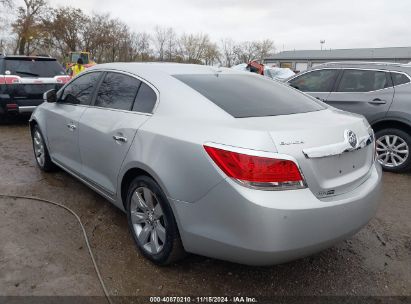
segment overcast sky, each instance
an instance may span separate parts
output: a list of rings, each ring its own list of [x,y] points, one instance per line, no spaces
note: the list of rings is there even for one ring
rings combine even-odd
[[[326,40],[325,48],[385,47],[392,46],[411,46],[411,0],[405,0],[222,0],[64,0],[48,0],[53,6],[66,5],[76,6],[87,12],[109,13],[127,23],[133,30],[152,32],[156,25],[174,27],[178,33],[201,32],[209,34],[214,41],[226,37],[231,37],[237,41],[261,39],[268,38],[274,41],[278,51],[297,49],[320,49],[320,40]]]

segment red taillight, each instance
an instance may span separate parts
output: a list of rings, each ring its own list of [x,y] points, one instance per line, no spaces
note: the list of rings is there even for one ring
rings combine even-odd
[[[300,187],[304,185],[304,180],[296,163],[292,160],[266,157],[245,154],[205,145],[204,147],[207,153],[224,173],[231,178],[254,185],[267,187],[268,185],[273,187],[294,186]]]
[[[18,105],[16,104],[6,104],[6,109],[9,110],[16,110],[18,109]]]
[[[20,82],[20,78],[17,76],[5,76],[4,79],[5,79],[5,83],[8,84],[13,84],[18,83]]]

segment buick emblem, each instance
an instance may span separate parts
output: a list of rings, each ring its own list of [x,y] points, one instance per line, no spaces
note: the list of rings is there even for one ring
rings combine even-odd
[[[356,148],[358,142],[356,134],[352,131],[351,130],[347,130],[346,129],[345,134],[346,139],[352,148]]]

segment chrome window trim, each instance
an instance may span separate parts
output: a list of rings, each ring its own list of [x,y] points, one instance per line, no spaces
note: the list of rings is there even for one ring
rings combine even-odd
[[[331,67],[326,67],[324,68],[319,68],[307,70],[303,72],[297,74],[293,76],[289,79],[287,80],[287,84],[288,83],[293,80],[306,74],[317,71],[322,70],[340,70],[343,68]],[[328,92],[324,92],[322,93],[326,93]]]
[[[140,112],[129,110],[111,109],[113,108],[98,107],[91,105],[92,107],[105,109],[116,110],[124,111],[126,112],[139,113],[147,115],[153,115],[158,106],[158,105],[160,101],[160,93],[158,89],[151,83],[147,80],[135,74],[125,71],[114,69],[109,69],[106,68],[102,69],[93,69],[93,71],[111,72],[123,74],[134,78],[142,82],[151,88],[155,92],[156,96],[156,100],[155,104],[151,113]]]
[[[85,107],[95,109],[97,109],[113,111],[118,112],[123,112],[129,114],[134,114],[148,116],[152,116],[153,114],[154,113],[149,113],[133,111],[128,110],[118,109],[102,107],[90,105]]]
[[[330,93],[349,94],[357,94],[361,93],[365,94],[369,93],[373,93],[381,91],[388,89],[393,89],[394,87],[393,82],[392,85],[388,87],[376,90],[361,92],[342,92],[334,91]],[[341,68],[341,69],[346,70],[350,70],[369,71],[373,71],[378,72],[391,73],[391,71],[390,70],[386,70],[367,68],[358,68],[351,67],[347,68]],[[391,75],[390,76],[391,78]],[[392,80],[391,81],[392,83]]]
[[[393,88],[396,88],[401,87],[406,85],[410,85],[411,83],[411,79],[410,82],[409,82],[402,84],[394,86]]]
[[[87,70],[83,72],[79,74],[78,74],[73,78],[65,84],[56,92],[57,96],[60,91],[63,92],[60,94],[64,94],[64,89],[65,91],[66,87],[79,78],[91,73],[94,71],[96,72],[96,70],[91,71],[87,71]],[[80,106],[89,107],[90,105],[77,104],[61,102],[60,101],[59,103],[57,98],[56,104],[60,104],[76,106]],[[59,99],[61,97],[60,95]]]
[[[116,109],[103,107],[99,107],[91,104],[87,105],[67,103],[56,103],[60,104],[76,106],[81,106],[89,108],[106,109],[104,110],[119,111],[129,113],[135,113],[141,115],[152,116],[155,112],[159,104],[160,100],[160,95],[159,91],[155,86],[145,79],[137,75],[124,71],[113,69],[92,69],[94,70],[85,71],[74,78],[63,86],[60,90],[64,90],[68,85],[76,79],[87,74],[95,72],[113,72],[122,74],[127,75],[136,79],[144,83],[151,88],[155,92],[156,96],[156,102],[153,108],[152,113],[141,112],[129,110]]]
[[[374,71],[390,73],[396,73],[405,75],[410,81],[410,82],[399,85],[394,86],[394,84],[390,87],[385,88],[371,91],[361,92],[341,92],[333,91],[327,92],[329,91],[319,92],[304,92],[308,94],[323,93],[345,93],[343,94],[350,93],[371,93],[393,88],[411,83],[411,76],[406,73],[407,72],[392,70],[386,70],[371,68],[367,68],[345,67],[325,67],[323,68],[318,68],[305,71],[294,76],[288,80],[287,79],[287,83],[288,85],[291,81],[308,73],[320,70],[327,70],[325,69],[332,70],[357,70],[370,71]]]
[[[393,73],[405,75],[409,80],[409,82],[397,85],[394,85],[394,82],[393,85],[394,88],[397,87],[409,84],[411,83],[411,76],[404,72],[400,71],[390,71],[390,73]]]
[[[153,115],[152,113],[148,113],[133,111],[118,109],[114,109],[110,108],[100,107],[89,105],[76,104],[66,103],[58,103],[59,105],[72,106],[90,108],[96,109],[111,110],[109,111],[124,112],[130,114],[135,114],[147,116],[151,116]]]
[[[288,79],[286,83],[288,84],[293,80],[297,78],[305,75],[306,74],[317,71],[324,70],[340,70],[343,68],[330,67],[327,67],[323,68],[319,68],[307,70],[301,73],[296,74],[298,75],[293,76],[289,79]],[[333,91],[327,92],[329,91],[319,92],[307,92],[309,91],[303,93],[309,94],[318,93],[330,93]],[[300,91],[302,92],[304,91]]]

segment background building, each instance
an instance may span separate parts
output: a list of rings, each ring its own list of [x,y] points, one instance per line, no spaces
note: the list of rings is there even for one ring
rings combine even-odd
[[[411,47],[390,47],[386,48],[371,48],[349,49],[321,50],[304,50],[284,51],[266,58],[263,63],[268,64],[273,63],[280,67],[285,68],[289,68],[295,71],[303,71],[309,68],[322,63],[336,61],[359,61],[382,62],[390,62],[407,63],[411,62]]]

